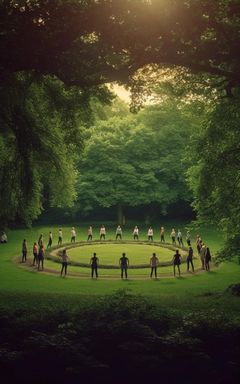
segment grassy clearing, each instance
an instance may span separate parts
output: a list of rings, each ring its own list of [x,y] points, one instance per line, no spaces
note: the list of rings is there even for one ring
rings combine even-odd
[[[13,263],[13,257],[20,256],[22,239],[27,238],[29,251],[34,241],[36,241],[40,233],[43,233],[46,242],[49,230],[53,231],[55,244],[57,240],[57,226],[51,228],[43,227],[37,227],[27,230],[9,231],[9,243],[0,247],[1,267],[0,271],[1,291],[1,302],[6,304],[10,294],[13,307],[17,305],[21,294],[21,304],[23,297],[31,302],[52,302],[52,299],[47,300],[48,297],[61,297],[61,303],[68,302],[78,306],[80,300],[111,294],[121,289],[130,289],[132,293],[146,296],[151,300],[156,301],[161,305],[174,308],[181,311],[197,308],[222,310],[224,308],[237,314],[239,310],[239,298],[231,297],[224,292],[230,284],[239,282],[239,265],[235,263],[224,263],[209,273],[198,274],[174,279],[172,277],[161,279],[162,269],[159,270],[160,280],[148,280],[141,281],[133,279],[135,270],[129,271],[129,281],[121,281],[119,277],[119,269],[114,271],[116,278],[112,280],[96,280],[76,278],[60,278],[58,274],[54,275],[49,275],[30,269],[21,268],[21,264]],[[212,228],[203,228],[198,231],[192,232],[193,237],[199,232],[210,247],[213,253],[222,246],[222,236]],[[77,232],[78,240],[86,240],[87,227],[77,226]],[[70,266],[68,272],[76,270],[90,275],[90,270]],[[60,265],[46,260],[46,267],[54,265],[55,270],[59,271]],[[137,270],[140,275],[148,277],[149,269]],[[131,241],[131,228],[124,230],[125,236]],[[63,227],[64,238],[70,232],[71,227]],[[164,272],[172,273],[172,267],[164,267]],[[108,234],[114,238],[114,229],[108,230]],[[170,230],[174,223],[171,223],[165,232]],[[185,264],[180,267],[185,270]],[[181,228],[187,227],[182,223]],[[101,272],[110,273],[107,270]]]

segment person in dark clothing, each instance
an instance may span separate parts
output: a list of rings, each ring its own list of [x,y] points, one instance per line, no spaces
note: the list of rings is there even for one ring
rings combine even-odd
[[[44,258],[45,256],[43,243],[42,246],[41,244],[39,248],[38,261],[38,270],[40,270],[40,263],[42,267],[42,271],[44,268]]]
[[[150,259],[150,263],[151,271],[150,276],[152,279],[153,273],[154,271],[155,277],[156,279],[157,277],[157,268],[159,263],[159,259],[157,257],[155,253],[153,253],[151,258]]]
[[[210,269],[210,264],[209,264],[211,260],[211,255],[209,247],[206,248],[205,259],[205,268],[208,272]]]
[[[176,252],[173,257],[173,261],[174,277],[176,274],[176,272],[175,269],[177,265],[179,276],[181,275],[180,270],[181,258],[181,254],[180,256],[179,250],[176,250]]]
[[[190,231],[187,231],[186,238],[187,244],[190,248],[191,244],[191,236]]]
[[[189,248],[187,259],[187,271],[189,271],[189,267],[191,263],[192,271],[193,272],[194,272],[193,257],[193,250],[191,246]]]
[[[26,262],[27,258],[27,244],[26,239],[23,240],[22,249],[22,263]]]
[[[51,230],[49,233],[49,237],[47,247],[48,248],[52,246],[53,236]]]
[[[127,270],[129,266],[129,259],[127,258],[125,253],[122,253],[122,256],[119,261],[120,266],[121,270],[121,277],[123,280],[123,274],[125,274],[125,278],[127,278]]]
[[[38,246],[41,247],[39,246],[43,245],[43,234],[40,234],[38,241]]]
[[[58,235],[58,245],[62,245],[63,237],[63,233],[61,228],[59,228]]]
[[[38,246],[36,242],[34,242],[33,249],[33,267],[35,264],[38,265]]]
[[[62,253],[62,261],[61,276],[62,276],[64,270],[64,275],[65,277],[67,273],[68,257],[66,250],[65,248]]]
[[[95,273],[96,278],[98,278],[98,266],[99,260],[97,256],[96,257],[96,253],[93,253],[93,257],[90,259],[91,271],[91,276],[93,279],[94,275],[94,271]]]

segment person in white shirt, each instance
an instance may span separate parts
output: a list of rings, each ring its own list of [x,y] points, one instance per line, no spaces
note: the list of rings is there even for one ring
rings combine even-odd
[[[76,238],[76,231],[74,227],[72,227],[71,234],[71,243],[74,242],[75,244]]]
[[[133,231],[133,238],[134,240],[138,240],[139,238],[139,230],[137,226],[136,225]]]
[[[7,236],[5,232],[3,232],[0,239],[0,243],[7,243],[8,239],[7,240]]]
[[[116,230],[116,241],[119,237],[121,241],[122,237],[122,230],[120,225],[119,224]]]
[[[178,229],[177,238],[179,246],[183,246],[183,240],[181,231]]]
[[[171,232],[170,236],[172,240],[172,244],[176,244],[176,232],[174,228],[173,228]]]
[[[63,235],[62,229],[60,228],[59,227],[58,236],[58,245],[62,245]]]
[[[153,230],[151,226],[150,226],[148,230],[148,241],[153,241]]]
[[[88,231],[88,236],[87,241],[92,241],[93,235],[93,231],[92,226],[89,226]]]
[[[106,233],[106,229],[104,225],[102,225],[100,229],[100,240],[104,239],[105,241]]]

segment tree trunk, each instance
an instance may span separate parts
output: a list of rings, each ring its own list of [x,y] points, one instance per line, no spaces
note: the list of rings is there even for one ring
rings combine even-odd
[[[121,204],[118,204],[117,207],[117,219],[118,225],[121,225],[121,227],[124,223],[123,208]]]

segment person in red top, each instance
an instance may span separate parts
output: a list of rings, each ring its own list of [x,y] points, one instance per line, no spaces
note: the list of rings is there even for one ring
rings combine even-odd
[[[38,246],[36,242],[34,242],[33,249],[33,267],[35,264],[38,265]]]

